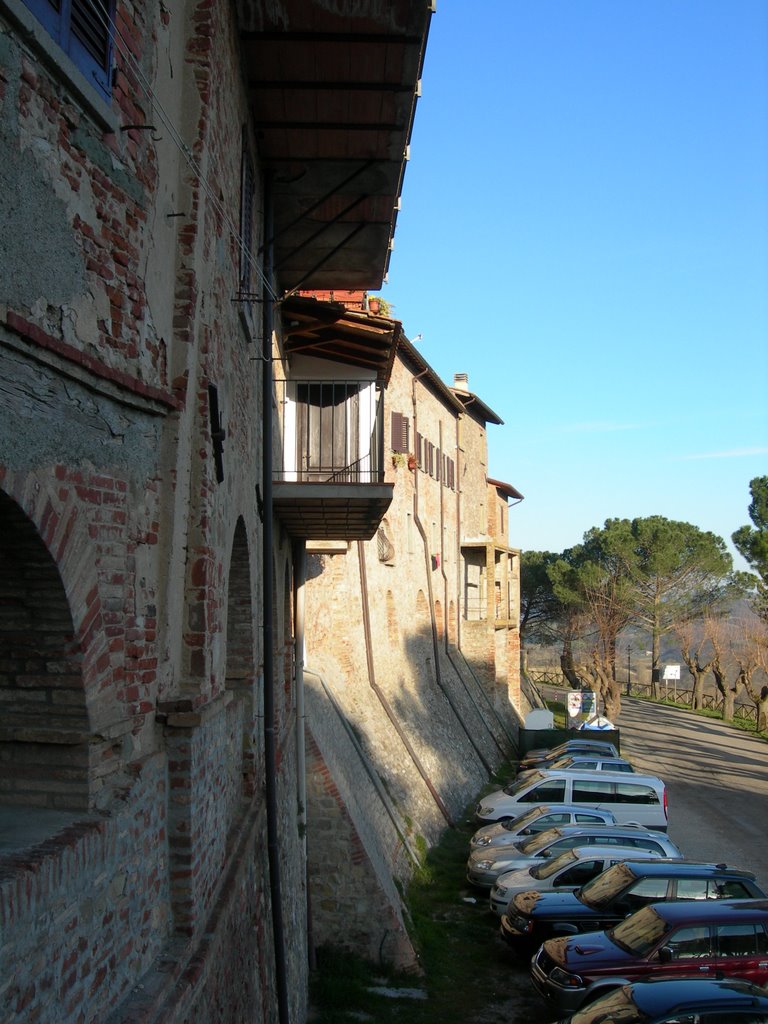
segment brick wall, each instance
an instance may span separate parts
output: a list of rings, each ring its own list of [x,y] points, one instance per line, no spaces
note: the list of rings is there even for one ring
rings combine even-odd
[[[330,720],[327,701],[321,699],[313,719],[313,731],[322,732],[333,767],[326,760],[312,734],[307,739],[307,765],[310,891],[312,902],[312,938],[316,946],[333,945],[342,946],[372,962],[392,964],[399,969],[413,968],[418,960],[406,930],[391,867],[403,858],[404,848],[392,825],[381,812],[382,798],[362,769],[353,749]],[[388,846],[389,858],[382,858],[381,849]],[[333,735],[338,743],[328,742]]]
[[[261,528],[255,495],[261,476],[261,364],[252,360],[260,323],[232,299],[240,282],[240,252],[226,221],[240,210],[243,127],[249,118],[232,7],[198,0],[163,6],[117,1],[121,40],[111,103],[85,97],[18,22],[29,16],[20,4],[0,4],[0,215],[6,228],[0,272],[0,373],[4,386],[0,434],[0,691],[4,714],[0,734],[0,813],[9,843],[0,848],[3,941],[0,945],[0,1017],[15,1023],[226,1022],[268,1018],[275,1003],[271,913],[265,857]],[[276,530],[277,763],[288,982],[293,1020],[304,1019],[307,968],[303,846],[297,825],[297,770],[287,540]],[[212,385],[217,390],[223,434],[223,480],[214,460]],[[168,127],[126,128],[156,121],[162,104],[197,162],[192,168]],[[261,184],[257,174],[254,210],[262,214]],[[245,145],[255,163],[255,139],[245,132]],[[24,832],[37,805],[35,833]],[[127,57],[139,59],[143,81]]]
[[[76,818],[49,840],[31,849],[3,857],[0,879],[0,923],[4,940],[0,948],[0,1005],[3,1019],[18,1022],[69,1020],[101,1021],[126,995],[161,952],[169,930],[170,911],[164,836],[165,824],[163,796],[166,784],[163,758],[155,756],[132,766],[133,783],[125,792],[123,809],[107,816]]]

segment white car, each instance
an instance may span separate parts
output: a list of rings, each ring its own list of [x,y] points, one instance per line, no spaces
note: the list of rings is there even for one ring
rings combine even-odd
[[[562,757],[553,763],[538,767],[520,771],[517,776],[517,780],[532,776],[537,771],[569,771],[574,770],[626,772],[635,772],[634,766],[627,760],[619,757],[606,757],[596,754],[586,754],[580,753]]]
[[[610,741],[597,738],[571,738],[551,748],[536,748],[526,751],[520,759],[521,763],[544,760],[551,761],[561,756],[566,756],[576,753],[599,753],[603,756],[619,756],[619,751]]]
[[[666,830],[668,823],[668,804],[665,784],[657,777],[635,773],[600,771],[536,771],[530,776],[520,777],[500,790],[483,796],[475,808],[475,819],[481,826],[515,817],[532,805],[559,803],[580,804],[587,807],[611,810],[617,821],[625,823],[638,823],[647,828]]]
[[[491,888],[500,874],[518,867],[530,867],[540,859],[555,857],[564,850],[586,845],[625,846],[638,850],[650,850],[664,856],[676,858],[682,856],[681,852],[665,833],[648,830],[639,826],[624,825],[620,826],[596,826],[578,827],[570,826],[552,829],[532,835],[517,843],[500,848],[477,849],[471,853],[467,865],[467,878],[472,884],[482,888]]]
[[[652,851],[639,851],[634,847],[592,845],[572,848],[553,858],[548,858],[533,866],[507,871],[499,876],[491,889],[490,898],[490,910],[499,916],[505,913],[512,898],[519,893],[532,891],[572,890],[578,888],[615,864],[629,860],[659,859],[661,855]]]
[[[484,826],[475,832],[470,842],[470,851],[474,849],[508,845],[519,841],[528,835],[554,827],[569,825],[587,826],[597,824],[616,824],[612,811],[567,804],[536,805],[514,818]]]

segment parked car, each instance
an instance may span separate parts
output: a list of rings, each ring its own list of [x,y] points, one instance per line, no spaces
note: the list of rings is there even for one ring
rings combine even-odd
[[[667,789],[660,778],[647,775],[584,771],[570,772],[552,772],[537,770],[532,776],[519,778],[504,788],[483,797],[476,807],[475,818],[482,825],[517,816],[530,806],[545,803],[573,803],[595,808],[611,810],[618,822],[627,823],[636,822],[650,828],[666,830],[668,823]]]
[[[573,753],[600,753],[606,756],[619,756],[619,751],[611,741],[591,738],[575,738],[567,740],[551,748],[539,748],[528,750],[520,760],[519,769],[534,767],[541,761],[553,761],[562,756],[566,756]]]
[[[581,770],[604,771],[635,772],[634,768],[628,760],[618,757],[610,757],[595,753],[574,753],[560,757],[552,763],[547,762],[535,768],[518,771],[517,779],[532,775],[536,770],[557,771],[568,771]]]
[[[662,859],[651,862],[636,862],[629,861],[617,864],[577,890],[546,891],[531,889],[513,896],[501,921],[501,935],[515,947],[537,947],[546,939],[554,935],[569,935],[610,927],[647,904],[665,900],[753,899],[767,897],[752,873],[718,864]]]
[[[553,827],[569,825],[614,824],[616,819],[611,811],[580,807],[576,805],[558,804],[548,805],[544,804],[532,807],[517,817],[482,827],[475,833],[470,841],[470,849],[507,845],[518,841],[525,836]]]
[[[559,891],[571,891],[597,877],[614,864],[643,859],[658,859],[662,854],[650,850],[640,851],[634,846],[602,846],[598,844],[571,848],[552,858],[545,858],[531,867],[510,870],[499,875],[490,891],[490,909],[500,917],[506,913],[511,901],[518,893]]]
[[[733,980],[705,978],[659,979],[622,986],[597,999],[573,1015],[561,1020],[559,1024],[663,1024],[763,1024],[768,1024],[768,991],[749,983]]]
[[[768,981],[768,899],[753,900],[720,900],[666,901],[646,906],[607,931],[599,931],[547,939],[534,955],[531,964],[531,978],[536,989],[562,1014],[571,1013],[609,990],[662,975],[670,977],[690,976],[738,978],[764,987]]]
[[[517,868],[531,867],[538,859],[554,857],[565,850],[578,846],[597,845],[627,846],[639,850],[650,850],[664,856],[682,857],[682,853],[665,833],[656,832],[631,825],[594,825],[590,826],[568,826],[550,829],[528,837],[517,843],[499,848],[482,849],[471,852],[467,864],[467,879],[477,887],[490,888],[501,873]]]

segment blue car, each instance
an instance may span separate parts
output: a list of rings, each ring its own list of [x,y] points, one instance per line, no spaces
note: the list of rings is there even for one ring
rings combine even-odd
[[[671,980],[660,979],[625,985],[613,990],[572,1015],[561,1020],[559,1024],[637,1024],[748,1024],[768,1024],[768,991],[746,982],[709,978],[688,978]]]

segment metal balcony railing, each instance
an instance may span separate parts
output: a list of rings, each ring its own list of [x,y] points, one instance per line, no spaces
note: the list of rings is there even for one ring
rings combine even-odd
[[[379,483],[384,481],[384,451],[383,390],[377,382],[365,380],[288,380],[275,382],[276,399],[279,421],[279,433],[283,447],[281,464],[276,465],[275,480],[288,482]]]

